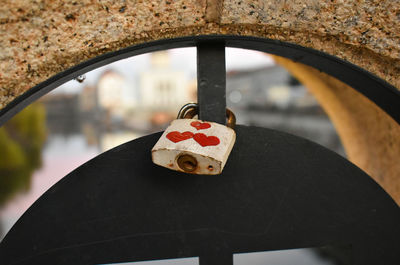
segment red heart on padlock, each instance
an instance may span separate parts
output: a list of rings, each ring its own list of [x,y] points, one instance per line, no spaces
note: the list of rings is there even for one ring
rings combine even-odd
[[[204,147],[209,146],[215,146],[219,144],[220,142],[219,138],[215,136],[206,136],[205,134],[201,133],[196,133],[193,137],[194,140],[200,144],[200,145]]]
[[[205,122],[203,123],[199,121],[194,121],[189,124],[193,127],[194,127],[198,130],[210,128],[212,126],[209,123]]]
[[[175,143],[192,138],[194,134],[193,133],[188,131],[181,133],[177,131],[172,131],[166,135],[166,138],[170,140]]]

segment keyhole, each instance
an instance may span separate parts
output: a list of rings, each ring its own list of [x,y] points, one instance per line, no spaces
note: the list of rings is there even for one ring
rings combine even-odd
[[[177,160],[178,165],[183,171],[188,172],[192,172],[195,170],[196,170],[198,163],[196,159],[192,156],[187,154],[183,154],[179,156]]]

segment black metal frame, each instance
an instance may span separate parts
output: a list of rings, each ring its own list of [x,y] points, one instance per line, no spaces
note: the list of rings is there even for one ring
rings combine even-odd
[[[197,80],[198,88],[197,92],[198,100],[198,113],[199,119],[209,121],[217,122],[221,124],[225,124],[226,116],[226,77],[225,54],[225,42],[202,42],[197,45]]]
[[[400,256],[396,242],[400,236],[400,209],[385,191],[362,171],[335,153],[304,139],[268,129],[238,126],[236,144],[223,173],[218,176],[190,176],[154,165],[150,158],[150,150],[160,136],[160,132],[126,143],[98,156],[72,172],[49,190],[28,210],[7,235],[0,245],[0,261],[5,264],[94,264],[198,256],[201,265],[233,264],[233,253],[333,245],[351,245],[354,264],[398,264]],[[257,38],[230,36],[201,36],[158,41],[135,46],[92,59],[55,76],[28,91],[0,112],[0,124],[4,122],[25,106],[50,90],[78,75],[105,64],[137,54],[175,47],[198,46],[199,118],[225,123],[225,46],[255,49],[287,57],[315,67],[342,80],[368,97],[400,123],[400,94],[395,88],[358,67],[317,51],[282,42]]]
[[[282,56],[313,67],[333,76],[346,83],[363,94],[391,116],[395,120],[400,124],[400,93],[396,88],[369,72],[355,65],[328,54],[313,49],[275,40],[253,37],[222,35],[208,35],[206,36],[194,36],[160,40],[136,45],[113,52],[102,55],[84,62],[54,76],[32,88],[14,100],[0,111],[0,126],[25,107],[40,97],[53,89],[70,80],[91,70],[118,60],[140,54],[173,48],[196,46],[203,42],[217,42],[224,43],[226,47],[233,47],[251,49],[265,52]]]
[[[263,128],[236,126],[237,141],[222,174],[217,176],[189,175],[154,165],[151,160],[150,150],[162,133],[152,134],[121,145],[100,155],[76,169],[51,188],[25,212],[0,244],[0,263],[6,265],[71,265],[85,265],[189,257],[199,257],[200,265],[233,265],[233,254],[284,249],[327,246],[350,246],[350,265],[398,265],[400,258],[398,241],[400,236],[400,209],[387,193],[365,173],[342,157],[331,151],[310,141],[284,133]]]

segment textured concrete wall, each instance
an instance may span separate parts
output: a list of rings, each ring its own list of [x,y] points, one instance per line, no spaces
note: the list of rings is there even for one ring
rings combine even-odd
[[[320,50],[339,57],[360,66],[386,80],[400,89],[400,5],[398,1],[385,0],[365,1],[343,0],[322,1],[312,0],[220,0],[181,0],[145,1],[105,0],[101,1],[85,0],[46,0],[3,0],[0,11],[0,109],[13,100],[15,97],[57,73],[97,55],[147,41],[173,37],[206,34],[226,34],[260,36],[294,43]]]

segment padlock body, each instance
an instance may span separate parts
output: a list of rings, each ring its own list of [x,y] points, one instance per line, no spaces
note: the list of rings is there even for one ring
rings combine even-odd
[[[192,119],[178,119],[173,121],[160,138],[152,150],[152,159],[155,164],[174,170],[180,171],[193,174],[215,175],[221,173],[225,165],[236,140],[236,135],[234,130],[226,126],[216,123]]]

